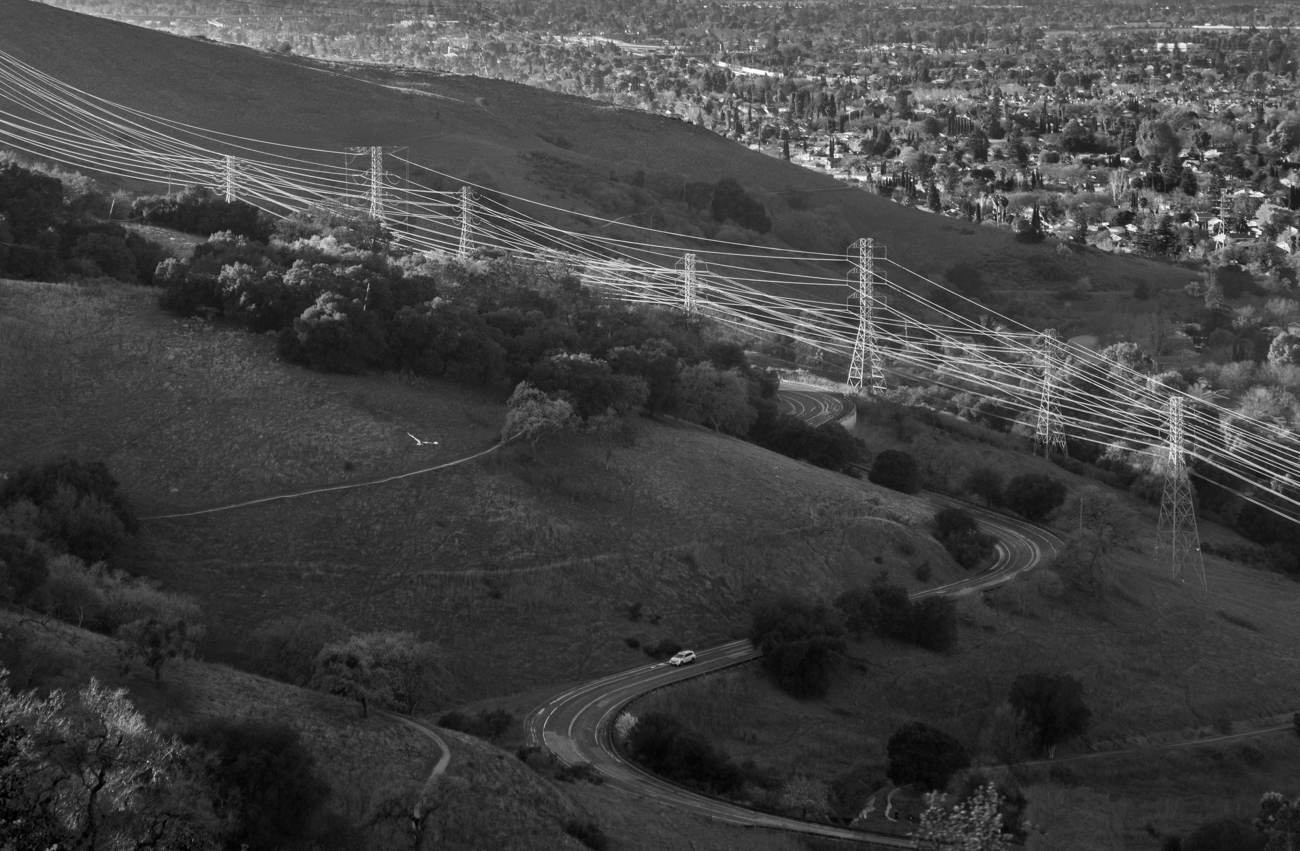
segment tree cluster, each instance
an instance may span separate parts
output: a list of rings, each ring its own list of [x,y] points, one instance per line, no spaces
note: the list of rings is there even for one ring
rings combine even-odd
[[[833,665],[845,649],[844,630],[839,613],[830,606],[805,602],[794,598],[783,598],[763,604],[754,613],[750,634],[751,644],[762,652],[762,665],[779,687],[798,698],[823,698],[829,689]]]
[[[954,648],[958,637],[956,608],[952,601],[943,596],[929,596],[913,601],[904,588],[890,583],[887,572],[881,571],[868,588],[856,588],[843,593],[835,602],[848,629],[856,633],[873,632],[882,637],[914,644],[933,651],[941,652]]]
[[[982,531],[972,515],[966,510],[955,507],[947,507],[940,510],[935,517],[935,537],[962,567],[971,570],[985,563],[994,556],[997,539],[992,535]]]
[[[41,281],[58,281],[72,275],[89,278],[110,277],[126,283],[152,283],[156,266],[167,254],[161,246],[117,224],[106,221],[110,201],[83,177],[25,168],[13,161],[0,165],[0,276]]]

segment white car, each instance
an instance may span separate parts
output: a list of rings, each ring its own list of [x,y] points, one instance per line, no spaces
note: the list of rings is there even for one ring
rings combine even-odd
[[[692,650],[682,650],[672,657],[668,662],[670,665],[679,666],[696,661],[696,653]]]

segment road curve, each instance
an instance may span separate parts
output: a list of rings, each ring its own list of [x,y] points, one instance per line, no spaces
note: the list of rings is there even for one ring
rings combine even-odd
[[[840,396],[815,385],[805,384],[795,381],[783,380],[776,397],[778,410],[782,413],[794,416],[813,426],[836,421],[847,413],[845,400]]]
[[[745,639],[700,651],[694,664],[675,668],[664,663],[649,664],[568,689],[531,712],[524,721],[529,744],[544,746],[567,764],[590,764],[611,787],[650,801],[733,825],[789,831],[828,838],[845,839],[880,848],[914,848],[916,843],[906,837],[877,833],[777,816],[692,792],[644,770],[620,756],[608,738],[612,722],[626,704],[656,689],[758,659],[759,655]],[[1037,566],[1062,543],[1046,530],[938,495],[926,495],[936,505],[958,504],[975,515],[999,537],[996,562],[976,575],[912,595],[916,598],[941,595],[957,597],[999,584]]]

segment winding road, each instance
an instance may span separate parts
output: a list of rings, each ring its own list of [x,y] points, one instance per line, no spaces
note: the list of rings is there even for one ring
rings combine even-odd
[[[781,413],[792,415],[814,426],[836,421],[848,413],[846,401],[840,396],[817,386],[794,381],[783,380],[777,396],[778,407]]]
[[[677,668],[662,662],[645,665],[569,689],[531,712],[524,721],[529,743],[545,747],[569,765],[590,764],[611,787],[682,812],[691,813],[738,826],[773,829],[835,839],[845,839],[880,848],[914,848],[916,843],[906,837],[806,821],[758,812],[738,804],[695,793],[652,774],[623,758],[613,747],[609,734],[613,721],[627,703],[660,688],[753,661],[760,656],[745,639],[698,651],[697,662]],[[996,562],[978,574],[912,595],[916,598],[940,595],[958,597],[1002,583],[1041,564],[1062,543],[1054,534],[1033,525],[936,494],[925,495],[935,506],[959,505],[972,513],[999,539]],[[813,387],[780,393],[783,410],[797,409],[831,422],[839,417],[838,399]]]

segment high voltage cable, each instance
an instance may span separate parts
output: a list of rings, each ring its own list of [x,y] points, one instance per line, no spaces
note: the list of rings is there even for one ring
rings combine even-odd
[[[43,120],[1,112],[0,133],[17,149],[38,156],[51,155],[99,172],[152,182],[213,182],[230,155],[177,139],[142,122],[174,128],[197,139],[281,161],[240,157],[240,193],[271,213],[332,201],[365,171],[347,166],[349,153],[271,143],[212,131],[130,110],[64,85],[0,52],[0,94]],[[1192,394],[1162,386],[1125,365],[1064,348],[1059,403],[1064,426],[1077,435],[1143,455],[1159,457],[1167,397],[1178,394],[1186,400],[1188,456],[1252,487],[1266,487],[1274,498],[1300,508],[1300,501],[1272,486],[1277,482],[1300,484],[1300,444],[1293,437],[1279,442],[1274,427]],[[898,363],[930,372],[923,380],[957,391],[996,397],[1023,414],[1035,411],[1041,375],[1039,333],[883,256],[877,259],[994,319],[995,327],[976,321],[884,278],[876,286],[928,313],[932,319],[926,323],[889,303],[877,304],[882,354]],[[830,353],[847,354],[853,347],[854,322],[849,307],[837,301],[764,292],[749,283],[796,292],[799,287],[846,289],[844,280],[802,272],[750,268],[725,259],[843,264],[842,256],[699,238],[593,216],[584,217],[676,240],[747,249],[743,252],[704,248],[705,267],[697,277],[702,311],[727,325],[789,337]],[[674,264],[684,253],[680,247],[568,231],[509,210],[482,209],[476,219],[480,244],[506,246],[523,258],[570,265],[590,284],[626,300],[660,306],[681,306],[681,284]],[[390,171],[380,180],[399,240],[416,248],[457,251],[460,224],[455,193],[403,184]],[[265,151],[266,146],[345,159],[343,167]],[[518,196],[496,193],[515,200],[572,215],[580,214]],[[1247,494],[1242,497],[1273,512],[1278,508]],[[1101,391],[1091,394],[1071,385],[1081,380]],[[262,149],[230,144],[231,139],[261,145]],[[366,188],[358,185],[351,197],[366,198]],[[421,165],[425,172],[451,177]]]

